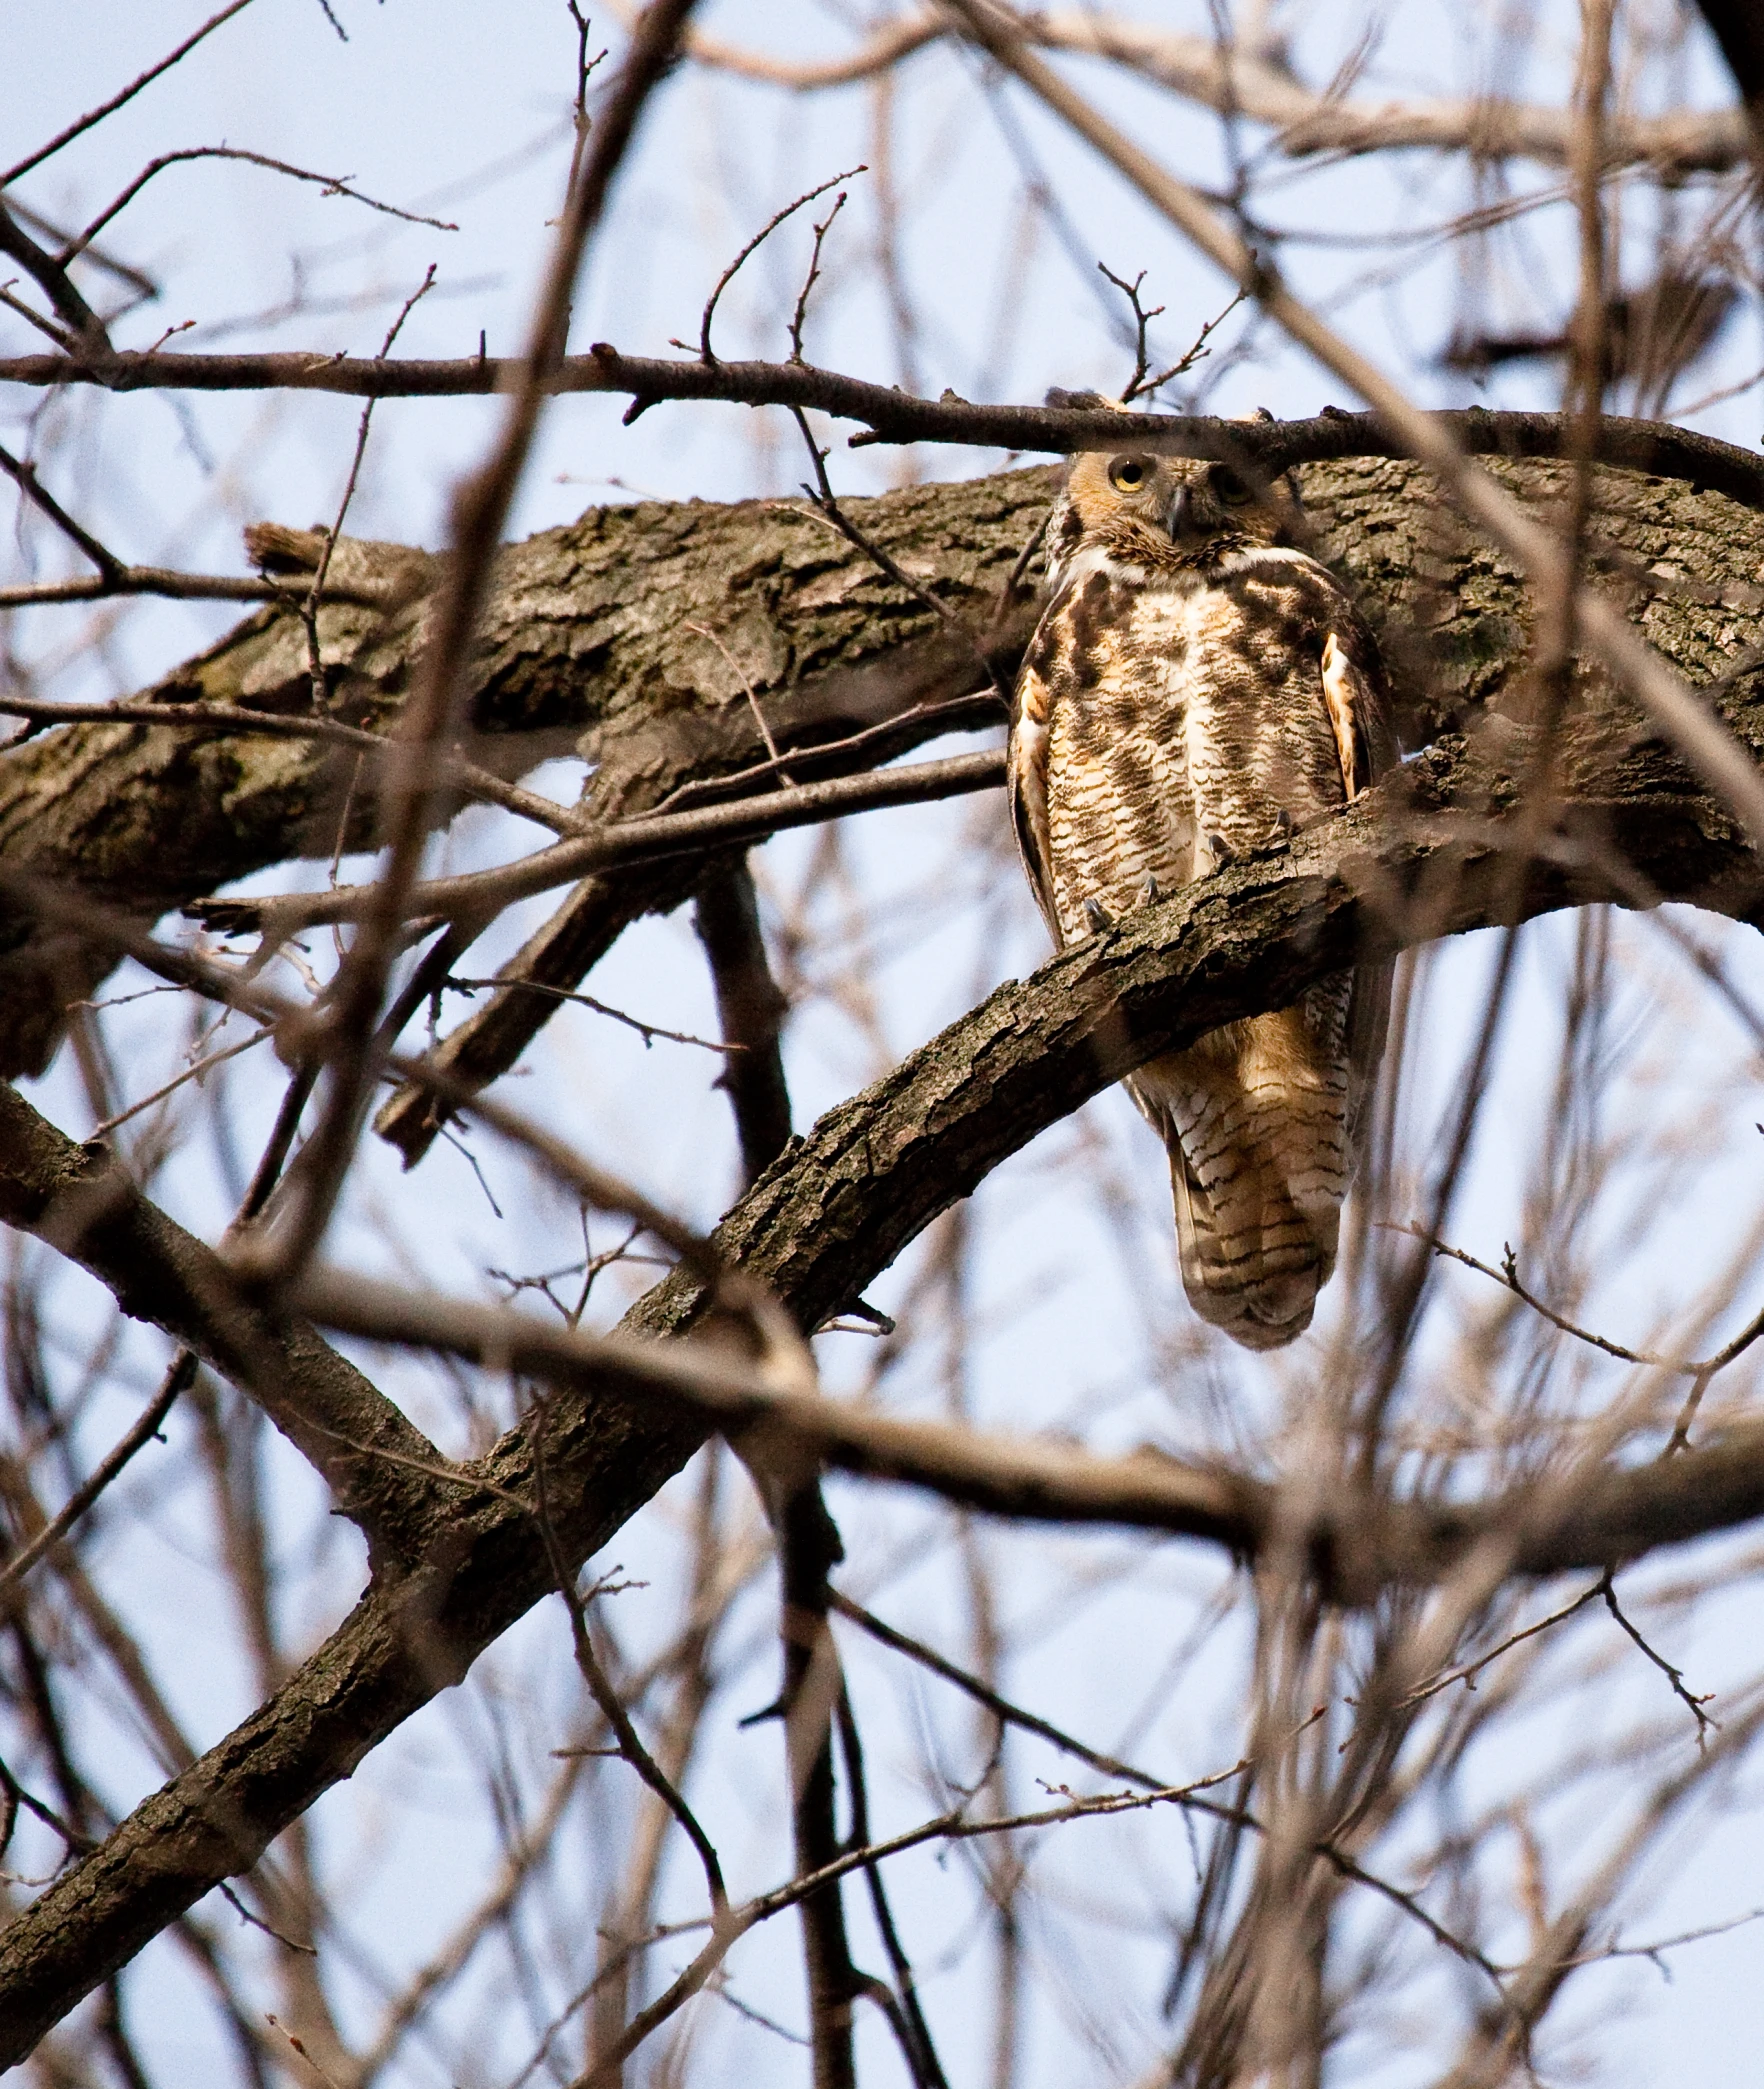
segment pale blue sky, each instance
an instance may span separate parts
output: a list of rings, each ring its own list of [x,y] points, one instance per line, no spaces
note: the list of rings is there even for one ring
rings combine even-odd
[[[574,33],[561,4],[335,0],[345,44],[314,0],[260,0],[184,66],[19,186],[31,206],[71,225],[162,150],[226,142],[296,162],[460,229],[407,226],[251,167],[196,163],[163,172],[106,237],[163,290],[117,326],[123,346],[195,319],[179,345],[369,351],[431,262],[439,277],[399,343],[422,355],[516,348],[565,164]],[[924,324],[910,352],[922,388],[1036,400],[1049,383],[1118,385],[1126,367],[1088,263],[1147,274],[1165,343],[1179,351],[1229,293],[1123,185],[1010,90],[1001,130],[973,60],[934,48],[899,76],[905,272]],[[977,1199],[975,1411],[994,1425],[1079,1429],[1098,1445],[1218,1440],[1221,1411],[1256,1414],[1318,1367],[1322,1333],[1270,1367],[1199,1353],[1172,1272],[1162,1156],[1116,1095],[1009,1163]],[[1695,1282],[1755,1221],[1757,1078],[1745,1042],[1654,923],[1619,923],[1611,1112],[1696,1138],[1697,1169],[1635,1173],[1597,1208],[1592,1265],[1622,1268],[1581,1310],[1630,1341],[1666,1341]],[[102,397],[0,396],[0,440],[35,443],[58,494],[125,557],[239,571],[242,523],[329,517],[346,473],[359,407],[336,399]],[[651,354],[686,336],[722,263],[782,201],[875,149],[864,90],[804,100],[771,87],[687,73],[660,97],[580,296],[572,337]],[[547,1605],[313,1814],[366,1959],[408,1968],[481,1886],[494,1854],[464,1750],[503,1724],[522,1778],[542,1771],[572,1689],[560,1620]],[[827,993],[809,994],[788,1043],[799,1125],[1044,952],[992,799],[876,816],[852,828],[847,861],[879,946],[861,965],[884,1010],[873,1034]],[[1129,2080],[1158,2050],[1157,1996],[1189,1858],[1176,1826],[1079,1826],[1035,1858],[1048,1892],[1031,1924],[1029,2046],[1035,2084]],[[1173,1545],[1028,1531],[991,1538],[1020,1645],[1007,1687],[1105,1747],[1126,1732],[1165,1649],[1187,1633],[1222,1577],[1211,1557]],[[548,1029],[514,1095],[700,1220],[713,1219],[734,1178],[725,1107],[701,1059],[570,1012]],[[555,403],[511,524],[522,535],[628,490],[684,500],[788,495],[802,472],[786,420],[725,406],[658,408],[624,430],[617,400]],[[187,1444],[175,1425],[160,1467],[129,1482],[147,1529],[115,1524],[98,1553],[106,1585],[127,1593],[166,1692],[204,1745],[250,1708]],[[441,1149],[408,1181],[371,1142],[331,1251],[458,1287],[571,1259],[573,1217],[480,1145],[497,1218],[460,1155]],[[1600,2084],[1670,2080],[1693,2051],[1704,2089],[1750,2084],[1760,2035],[1760,1928],[1674,1954],[1671,1986],[1636,1961],[1587,1977],[1567,2011]],[[0,2],[0,139],[14,158],[166,49],[204,10]],[[1458,291],[1446,249],[1373,252],[1393,280],[1354,291],[1366,254],[1294,243],[1285,265],[1352,338],[1431,403],[1551,404],[1548,373],[1509,375],[1482,395],[1436,367]],[[1523,1237],[1523,1169],[1540,1142],[1572,929],[1563,921],[1532,932],[1486,1128],[1453,1225],[1487,1259]],[[762,1580],[736,1610],[726,1655],[755,1654],[713,1725],[698,1794],[742,1887],[769,1883],[779,1868],[777,1733],[732,1726],[765,1700],[771,1592]],[[450,485],[490,436],[489,403],[390,401],[378,409],[352,530],[438,545]],[[855,1588],[909,1628],[959,1652],[967,1630],[947,1518],[912,1500],[836,1487]],[[90,619],[45,611],[18,620],[11,644],[56,694],[122,694],[230,625],[224,606],[151,605]],[[1542,59],[1524,80],[1491,70],[1493,11],[1434,3],[1392,9],[1364,91],[1564,93],[1571,8],[1546,6]],[[899,1885],[952,2080],[976,2081],[984,2067],[983,1952],[936,1966],[973,1931],[975,1894],[961,1854],[904,1860]],[[1267,206],[1275,224],[1373,237],[1449,219],[1467,197],[1461,168],[1419,157],[1284,173]],[[884,1827],[925,1811],[924,1756],[971,1768],[974,1738],[960,1707],[863,1655],[853,1661]],[[873,265],[875,218],[856,181],[808,336],[814,359],[893,382],[903,366]],[[275,1525],[291,1569],[290,1631],[315,1636],[354,1599],[362,1565],[293,1455],[275,1451]],[[700,1034],[715,1024],[690,928],[681,918],[632,931],[590,984],[618,1007]],[[1176,1702],[1160,1702],[1134,1747],[1175,1778],[1229,1762],[1242,1632],[1227,1626]],[[1744,1807],[1636,1920],[1653,1937],[1752,1907],[1764,1837]],[[134,2017],[163,2080],[199,2080],[219,2049],[183,1961],[163,1942],[142,1959]],[[1490,950],[1480,937],[1440,953],[1428,1044],[1414,1085],[1418,1153],[1449,1105]],[[1199,182],[1225,177],[1219,124],[1188,106],[1075,66],[1147,145]],[[717,321],[725,352],[777,353],[808,236],[799,222],[743,272]],[[1296,415],[1345,397],[1310,361],[1261,331],[1206,403]],[[1561,315],[1572,293],[1568,220],[1558,209],[1497,263],[1491,295],[1515,325]],[[615,1622],[641,1647],[666,1623],[681,1485],[612,1548],[652,1589],[620,1597]],[[718,35],[781,52],[840,49],[850,33],[834,7],[728,0],[703,16]],[[486,1972],[449,2013],[491,2083],[509,2079],[532,2041],[507,1976]],[[1749,1582],[1674,1649],[1701,1688],[1743,1673],[1760,1614]],[[709,2002],[699,2031],[709,2079],[790,2079],[801,2058]],[[829,465],[841,490],[874,491],[902,472],[968,476],[1001,461],[953,450],[844,450]],[[157,1185],[180,1218],[212,1234],[228,1208],[223,1161],[193,1135]],[[800,2025],[795,1933],[780,1923],[737,1961],[739,1994]],[[1438,2014],[1390,2034],[1381,2067],[1351,2047],[1339,2078],[1422,2084],[1440,2057]],[[122,1807],[158,1782],[124,1715],[83,1734],[106,1794]],[[127,1071],[174,1065],[185,1033],[151,1000],[111,1018]],[[1327,79],[1361,25],[1360,10],[1313,7],[1295,49],[1307,77]],[[1023,246],[1017,138],[1055,189],[1078,259],[1044,226]],[[405,1362],[380,1375],[443,1438],[461,1418],[437,1375]],[[251,1058],[227,1078],[242,1150],[252,1149],[278,1084]],[[68,1371],[97,1326],[97,1293],[77,1276],[52,1291]],[[376,1974],[344,1936],[326,1947],[350,2024],[372,2020]],[[1478,1771],[1488,1792],[1531,1775],[1534,1748],[1566,1745],[1542,1717]],[[769,848],[762,870],[774,908],[809,874],[813,840],[795,835]],[[1708,370],[1711,391],[1758,358],[1757,313],[1745,310]],[[62,571],[61,547],[35,525],[8,539],[7,571]],[[1697,424],[1753,444],[1764,408],[1756,391],[1709,410]],[[1481,1297],[1464,1278],[1429,1341],[1442,1370]],[[436,847],[458,865],[510,844],[477,813]],[[62,1067],[32,1092],[71,1131],[87,1129],[77,1085]],[[96,1447],[124,1426],[134,1395],[112,1390],[81,1417]],[[1754,937],[1700,923],[1764,1000]],[[890,1398],[932,1407],[945,1393],[928,1359],[890,1384]],[[1646,1717],[1659,1678],[1632,1663],[1608,1701]],[[1013,1758],[1020,1797],[1070,1770],[1027,1747]],[[560,1938],[531,1937],[537,1987],[567,1985]],[[1568,1810],[1541,1825],[1566,1859],[1599,1825]],[[402,2088],[449,2078],[419,2040],[392,2077]],[[1204,29],[1205,6],[1145,2],[1142,17]],[[1724,86],[1706,51],[1690,64],[1686,92],[1714,101]],[[874,2024],[864,2029],[867,2082],[897,2079]],[[164,1345],[131,1329],[124,1352],[145,1383]],[[837,942],[843,898],[829,888],[808,909]],[[910,1284],[912,1255],[872,1293],[886,1307]],[[674,1868],[669,1910],[692,1910],[693,1877]],[[864,1359],[824,1342],[836,1385]]]

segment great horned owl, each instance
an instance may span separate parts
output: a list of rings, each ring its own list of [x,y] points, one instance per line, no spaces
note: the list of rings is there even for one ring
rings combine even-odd
[[[1029,647],[1013,701],[1010,766],[1012,815],[1029,880],[1058,945],[1078,940],[1142,903],[1300,830],[1356,797],[1395,756],[1383,674],[1373,637],[1336,579],[1313,558],[1279,544],[1284,516],[1225,465],[1128,453],[1076,456],[1047,532],[1051,597]],[[1355,1164],[1358,1126],[1383,1046],[1391,985],[1388,965],[1331,975],[1290,1008],[1232,1024],[1144,1065],[1125,1085],[1169,1149],[1182,1279],[1195,1311],[1249,1348],[1276,1348],[1304,1331],[1335,1262],[1341,1205]]]

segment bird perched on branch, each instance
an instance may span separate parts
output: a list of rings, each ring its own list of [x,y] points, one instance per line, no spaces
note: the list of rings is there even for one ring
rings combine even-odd
[[[1374,639],[1340,584],[1321,563],[1282,542],[1298,513],[1295,496],[1256,489],[1224,464],[1101,451],[1075,457],[1047,530],[1051,595],[1026,655],[1014,699],[1009,761],[1014,825],[1029,880],[1057,944],[1066,946],[1231,861],[1269,848],[1357,797],[1395,757],[1384,678]],[[1383,1046],[1391,984],[1388,965],[1368,965],[1324,979],[1292,1007],[1232,1024],[1144,1065],[1125,1085],[1169,1149],[1182,1280],[1197,1313],[1253,1350],[1280,1346],[1304,1331],[1335,1262],[1341,1205],[1355,1164],[1358,1128]]]

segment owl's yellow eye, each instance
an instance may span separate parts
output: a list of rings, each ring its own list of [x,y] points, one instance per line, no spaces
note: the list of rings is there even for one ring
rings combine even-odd
[[[1144,485],[1150,474],[1150,466],[1146,459],[1135,457],[1121,457],[1112,461],[1109,470],[1110,481],[1116,489],[1126,492],[1134,492]]]
[[[1234,471],[1223,465],[1214,465],[1209,471],[1209,482],[1216,495],[1229,506],[1241,506],[1253,498],[1253,489]]]

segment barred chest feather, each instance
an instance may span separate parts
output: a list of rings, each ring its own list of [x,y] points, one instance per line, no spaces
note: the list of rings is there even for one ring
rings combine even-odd
[[[1324,570],[1295,552],[1251,552],[1213,572],[1137,573],[1112,559],[1082,560],[1046,610],[1025,663],[1016,730],[1022,758],[1039,768],[1045,800],[1045,853],[1054,926],[1062,942],[1090,933],[1097,907],[1113,919],[1145,891],[1148,879],[1166,894],[1228,860],[1266,847],[1342,805],[1345,795],[1335,744],[1315,698],[1327,612],[1339,606],[1339,589]]]

